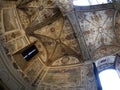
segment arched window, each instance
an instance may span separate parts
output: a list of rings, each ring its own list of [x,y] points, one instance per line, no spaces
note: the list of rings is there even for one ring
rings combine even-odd
[[[115,69],[105,69],[107,70],[103,70],[103,71],[99,73],[100,83],[101,81],[102,90],[120,90],[120,79],[118,75],[118,74]]]
[[[120,56],[118,55],[114,55],[116,56],[107,56],[99,59],[93,63],[94,71],[95,76],[98,90],[120,90]]]

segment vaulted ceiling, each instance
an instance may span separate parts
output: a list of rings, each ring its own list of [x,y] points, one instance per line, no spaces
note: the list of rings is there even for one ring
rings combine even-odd
[[[18,0],[14,1],[4,1],[1,9],[1,16],[0,20],[1,24],[0,28],[1,40],[3,42],[6,52],[6,54],[11,56],[13,65],[23,76],[26,79],[25,75],[27,75],[27,81],[31,82],[32,85],[36,85],[41,84],[37,87],[41,89],[45,87],[53,88],[53,86],[55,90],[62,90],[61,88],[68,88],[65,90],[72,90],[77,87],[81,90],[89,90],[84,88],[89,88],[90,86],[91,90],[96,90],[94,76],[93,78],[92,62],[102,57],[114,54],[119,53],[120,47],[119,43],[120,41],[120,33],[119,29],[120,19],[119,11],[113,8],[112,4],[106,4],[94,6],[88,6],[81,7],[73,6],[72,2],[68,0]],[[22,58],[21,52],[31,44],[35,44],[39,51],[38,55],[32,59],[29,63]],[[89,85],[85,85],[86,82]],[[91,63],[86,63],[90,61]]]

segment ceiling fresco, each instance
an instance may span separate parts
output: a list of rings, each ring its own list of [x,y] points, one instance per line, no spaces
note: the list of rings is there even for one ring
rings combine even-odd
[[[4,23],[4,27],[6,31],[5,32],[9,31],[10,30],[14,30],[19,28],[17,22],[16,18],[15,17],[15,11],[12,9],[7,9],[3,10],[2,14],[3,12],[3,20],[5,24]]]
[[[44,51],[47,55],[46,60],[44,57],[43,61],[48,65],[52,65],[53,62],[60,59],[60,57],[63,61],[62,57],[66,56],[70,58],[73,58],[75,59],[75,63],[77,59],[78,60],[77,63],[84,61],[82,59],[82,57],[80,51],[79,45],[77,40],[73,29],[68,19],[63,17],[62,16],[60,11],[55,3],[57,2],[53,2],[50,0],[45,1],[39,0],[41,1],[37,0],[39,1],[26,1],[20,2],[17,7],[18,9],[18,14],[22,24],[23,29],[25,29],[26,34],[30,35],[30,36],[34,37],[40,41],[43,45],[46,51]],[[71,64],[73,64],[74,60],[73,59]],[[46,56],[45,54],[44,56]],[[68,59],[70,60],[72,59]],[[35,8],[37,9],[34,9]]]
[[[115,17],[115,24],[114,22],[115,28],[115,32],[118,39],[118,42],[120,42],[120,31],[119,33],[120,27],[119,28],[120,24],[120,18],[119,20],[120,16],[120,12],[116,11],[115,15],[116,19]]]
[[[41,23],[41,24],[45,23],[42,21],[47,21],[58,12],[60,11],[58,10],[55,3],[50,0],[27,0],[29,1],[24,0],[20,2],[17,7],[19,15],[21,18],[22,25],[24,26],[24,29],[28,28],[30,29],[31,27],[35,27],[34,25]],[[56,18],[58,15],[57,13]]]
[[[7,54],[11,56],[12,59],[14,59],[14,63],[15,69],[17,65],[18,66],[17,71],[20,71],[21,74],[24,79],[34,85],[38,84],[43,78],[47,72],[45,68],[47,66],[51,67],[60,66],[76,65],[84,62],[82,58],[82,56],[78,41],[72,26],[69,20],[66,16],[63,16],[61,12],[55,3],[50,0],[28,1],[24,1],[24,0],[18,4],[17,3],[17,7],[5,8],[0,11],[2,11],[1,16],[2,14],[2,23],[3,21],[2,27],[3,31],[2,32],[3,39],[5,46]],[[26,48],[33,43],[35,44],[39,51],[38,55],[29,62],[24,61],[26,60],[22,60],[22,56],[20,53]],[[9,18],[11,19],[9,21],[8,17]]]
[[[68,65],[67,61],[69,61],[69,64],[75,64],[76,62],[77,60],[77,63],[83,62],[83,61],[77,38],[71,25],[67,17],[63,17],[61,14],[61,13],[58,8],[56,10],[56,5],[51,1],[50,0],[44,1],[35,1],[26,1],[22,0],[24,1],[19,3],[16,9],[13,8],[5,9],[2,10],[2,15],[4,24],[3,28],[7,34],[4,35],[5,39],[5,40],[7,43],[7,48],[9,49],[9,53],[15,54],[14,53],[25,47],[30,43],[32,43],[30,39],[25,36],[24,36],[26,31],[26,34],[35,38],[36,38],[37,42],[40,42],[42,46],[39,48],[44,48],[40,50],[43,53],[40,55],[43,62],[47,65],[52,65],[53,62],[57,60],[60,60],[61,66],[63,60],[66,60],[66,65],[67,63]],[[42,9],[37,11],[33,10],[35,9],[30,10],[28,9],[32,7],[38,8],[42,7]],[[19,37],[18,34],[21,33],[21,34]],[[10,18],[10,20],[6,19],[9,18]],[[34,19],[31,18],[34,17]],[[18,30],[21,29],[21,31]],[[65,59],[68,58],[68,60]],[[55,64],[54,62],[53,66]],[[63,64],[64,66],[65,64],[65,63]]]
[[[119,44],[120,40],[120,31],[119,33],[120,27],[120,16],[118,12],[112,8],[107,8],[107,6],[103,9],[99,8],[99,10],[89,10],[87,6],[77,9],[74,6],[74,10],[70,1],[68,0],[19,0],[17,2],[13,1],[14,6],[7,7],[7,5],[2,5],[4,6],[0,11],[1,18],[0,19],[1,24],[0,25],[0,39],[3,45],[7,55],[10,59],[13,66],[23,78],[33,86],[37,86],[36,90],[97,90],[96,85],[95,79],[92,66],[93,60],[96,60],[104,56],[110,55],[119,52],[120,48]],[[29,61],[25,61],[21,54],[21,52],[33,44],[37,47],[39,53]],[[85,57],[83,53],[86,48],[91,57],[90,59],[89,57],[88,62],[82,57]],[[75,23],[79,30],[73,28]],[[71,19],[66,15],[71,13]],[[79,42],[82,38],[84,42]],[[83,44],[85,48],[81,49]],[[72,18],[73,13],[75,17]],[[6,1],[7,3],[12,1]],[[82,10],[83,8],[88,10]],[[91,8],[96,7],[95,5]],[[73,22],[78,22],[76,23]]]
[[[68,20],[66,19],[61,18],[59,19],[50,25],[44,27],[39,30],[36,30],[32,36],[36,37],[37,38],[42,42],[46,49],[48,58],[47,62],[51,63],[52,65],[52,62],[56,61],[56,60],[65,56],[69,57],[70,56],[76,57],[76,60],[78,57],[78,59],[81,63],[82,59],[80,51],[79,45],[76,39],[75,40],[74,32]],[[47,31],[47,35],[46,33]]]
[[[115,32],[114,25],[114,16],[115,12],[114,9],[108,9],[110,10],[95,11],[87,12],[83,12],[81,11],[77,12],[77,15],[80,27],[83,34],[86,45],[90,53],[91,57],[94,57],[94,59],[97,59],[106,55],[109,55],[114,53],[120,49],[119,46],[118,40]]]
[[[57,88],[54,90],[58,89],[59,90],[73,90],[78,88],[78,90],[88,90],[89,87],[89,90],[96,90],[95,82],[93,76],[92,65],[88,64],[89,65],[79,65],[76,67],[77,66],[59,68],[61,67],[57,68],[58,67],[53,68],[49,68],[49,70],[44,78],[43,80],[42,78],[42,81],[39,86],[40,89],[48,87],[48,88],[52,89]]]

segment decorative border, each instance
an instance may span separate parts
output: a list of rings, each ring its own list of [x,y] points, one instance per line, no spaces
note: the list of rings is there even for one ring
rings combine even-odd
[[[110,4],[102,4],[98,5],[84,6],[74,6],[74,9],[77,11],[86,11],[84,12],[88,11],[86,12],[91,11],[96,11],[108,9],[114,9],[114,7],[112,3],[108,3]]]

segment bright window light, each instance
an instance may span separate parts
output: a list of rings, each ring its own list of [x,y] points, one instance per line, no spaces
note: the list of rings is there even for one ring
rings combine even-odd
[[[95,5],[99,4],[108,3],[108,1],[106,0],[73,0],[73,4],[77,6],[82,6]]]
[[[105,70],[99,73],[100,83],[101,81],[102,90],[120,90],[120,79],[117,73],[114,69],[107,69],[109,70]]]

